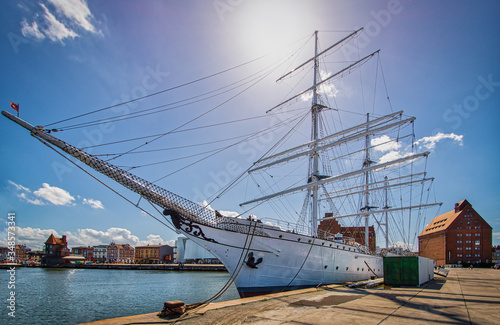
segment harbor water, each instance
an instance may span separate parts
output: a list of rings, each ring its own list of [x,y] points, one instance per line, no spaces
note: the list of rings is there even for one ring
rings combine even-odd
[[[66,269],[44,268],[16,268],[14,289],[8,289],[10,275],[6,269],[2,269],[0,279],[3,305],[0,320],[0,324],[73,324],[160,311],[165,301],[180,300],[190,303],[201,302],[213,296],[225,285],[230,275],[226,272],[131,270],[105,269]],[[231,300],[240,298],[233,284],[224,296],[217,301]],[[11,291],[15,291],[15,318],[9,316],[8,301]]]

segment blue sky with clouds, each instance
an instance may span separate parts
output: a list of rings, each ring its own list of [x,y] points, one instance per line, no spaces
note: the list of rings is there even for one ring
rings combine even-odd
[[[498,163],[500,158],[499,137],[500,70],[498,57],[500,50],[498,14],[500,6],[496,1],[471,2],[467,1],[256,1],[252,0],[176,1],[125,1],[41,0],[37,1],[5,1],[1,3],[1,64],[3,76],[0,89],[1,109],[11,111],[9,100],[20,104],[21,117],[34,125],[44,125],[151,94],[236,66],[308,38],[315,31],[346,31],[365,27],[366,34],[358,44],[365,54],[380,48],[384,74],[393,107],[417,118],[416,138],[433,150],[427,169],[435,178],[436,200],[444,203],[441,212],[452,210],[454,203],[467,198],[493,228],[495,244],[500,244],[500,219],[496,205],[500,195]],[[2,117],[0,121],[0,218],[6,221],[8,211],[17,213],[18,242],[37,249],[51,233],[69,236],[70,245],[109,243],[113,241],[132,244],[170,242],[176,238],[175,234],[125,201],[29,135],[27,131]],[[111,161],[117,165],[130,166],[173,160],[144,168],[134,168],[133,172],[149,180],[156,180],[192,162],[194,158],[176,159],[227,145],[228,135],[241,136],[266,125],[265,118],[256,118],[243,125],[233,124],[218,128],[201,128],[207,124],[265,115],[265,111],[286,97],[287,89],[275,90],[268,84],[251,86],[249,91],[237,96],[238,91],[251,85],[251,81],[241,79],[266,67],[267,61],[258,60],[214,78],[80,119],[53,124],[69,130],[55,134],[80,147],[89,147],[140,135],[157,134],[176,128],[226,100],[228,104],[207,114],[204,120],[191,121],[184,129],[193,128],[197,130],[172,134],[148,145],[148,149],[168,149]],[[266,148],[263,144],[254,143],[232,154],[235,162],[212,159],[164,178],[158,185],[197,201],[208,191],[226,182]],[[97,124],[70,130],[70,126],[95,119],[118,116],[201,94],[226,85],[240,86],[236,90],[186,106],[138,119]],[[121,145],[89,148],[95,154],[116,153],[141,144],[147,139]],[[219,202],[214,208],[235,211],[244,199],[235,195]],[[344,34],[325,32],[324,47]],[[172,147],[199,144],[213,139],[221,142],[176,150]],[[5,242],[5,225],[2,225],[0,243]],[[134,203],[139,198],[122,191]],[[358,54],[346,51],[348,61]]]

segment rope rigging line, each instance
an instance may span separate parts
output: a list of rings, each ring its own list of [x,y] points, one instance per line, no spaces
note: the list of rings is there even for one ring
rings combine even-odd
[[[225,125],[241,122],[257,119],[264,118],[268,118],[270,115],[260,115],[258,116],[245,118],[229,121],[211,124],[190,128],[179,130],[169,132],[168,134],[174,134],[186,132],[193,131],[201,129],[208,128]],[[84,147],[81,149],[86,149],[104,146],[123,143],[128,142],[145,139],[158,137],[159,136],[165,135],[165,133],[156,134],[145,136],[137,137],[111,142],[95,145]],[[219,140],[219,142],[228,140],[229,139],[238,138],[234,137],[226,139],[223,140]],[[287,112],[294,112],[302,109],[295,109]],[[246,135],[252,135],[250,133]],[[242,135],[238,137],[243,137]]]
[[[78,115],[55,122],[50,123],[45,125],[46,127],[86,116],[103,111],[116,107],[134,102],[158,95],[167,92],[174,90],[206,80],[225,73],[234,70],[262,59],[271,55],[274,52],[269,52],[269,53],[243,63],[207,76],[190,81],[183,84],[172,87],[150,94],[130,100],[116,104]],[[220,89],[225,88],[249,78],[279,63],[278,67],[288,61],[299,53],[304,45],[294,51],[288,56],[277,60],[267,67],[247,77],[226,86],[219,88]],[[305,39],[307,37],[303,37],[298,40],[287,45],[287,48]],[[203,94],[191,98],[195,98],[205,95]],[[154,109],[168,105],[164,105],[153,108]],[[211,93],[216,91],[212,91],[205,94]]]
[[[83,168],[57,150],[47,142],[37,136],[34,137],[54,151],[82,171],[100,183],[123,199],[142,211],[165,226],[172,231],[177,232],[170,225],[166,224],[161,220],[152,215],[151,213],[140,207],[136,204],[114,189]],[[150,204],[152,203],[148,200],[147,200]]]
[[[45,125],[46,127],[49,126],[78,118],[92,114],[106,110],[123,105],[137,101],[157,95],[163,93],[177,89],[217,76],[227,72],[241,67],[259,60],[270,55],[270,53],[260,57],[232,67],[218,72],[195,80],[163,90],[134,99],[113,105],[102,108],[89,112],[72,117],[68,118],[55,122],[50,123]]]
[[[119,122],[135,118],[142,117],[187,106],[197,103],[222,95],[252,82],[260,77],[261,73],[272,67],[275,63],[249,76],[225,86],[219,88],[205,93],[170,103],[148,108],[123,115],[95,120],[62,127],[58,128],[58,131],[65,131],[77,129],[85,127],[94,126],[107,122],[109,123],[114,122]],[[237,84],[249,78],[250,79],[242,84],[217,93],[215,92]],[[191,100],[214,93],[216,94],[196,100]],[[172,107],[161,109],[160,108],[166,107],[176,105]],[[186,102],[188,103],[181,104],[181,103]]]
[[[178,169],[177,170],[166,175],[161,177],[151,183],[155,183],[163,179],[179,172],[198,163],[215,155],[229,148],[233,147],[250,139],[257,135],[253,135],[249,137],[227,146],[215,152],[188,165]],[[294,120],[298,117],[294,116],[292,120]],[[285,122],[281,122],[281,124],[285,124]],[[266,128],[269,129],[273,127],[271,127]]]
[[[164,163],[176,161],[214,152],[216,154],[242,143],[242,142],[249,141],[256,137],[268,134],[268,132],[259,131],[249,134],[246,138],[234,143],[227,146],[221,147],[198,153],[181,157],[171,159],[157,162],[140,165],[134,166],[128,166],[116,165],[122,168],[126,167],[132,169],[140,168],[150,166],[156,165]],[[202,161],[214,155],[210,155],[203,158],[190,165],[184,167],[178,170],[173,173],[166,176],[167,177],[182,170]],[[168,148],[166,149],[156,149],[147,151],[143,151],[130,153],[131,154],[145,153],[166,150],[170,149]],[[96,156],[103,156],[101,155],[93,155]],[[241,137],[235,137],[240,139]],[[181,146],[177,148],[182,148]],[[270,128],[264,129],[266,130]]]
[[[257,160],[257,162],[259,161],[274,150],[276,150],[291,134],[298,126],[302,124],[309,115],[309,110],[280,140]],[[244,171],[234,180],[218,192],[216,192],[217,196],[212,199],[209,204],[210,204],[214,201],[219,198],[225,193],[233,187],[239,179],[243,177],[256,163],[255,163],[250,166]],[[285,120],[284,122],[279,123],[286,124]],[[267,128],[270,129],[271,127]]]
[[[378,59],[379,62],[380,60],[380,68],[382,76],[382,77],[384,84],[386,94],[386,98],[389,104],[391,111],[392,112],[394,111],[390,99],[387,87],[387,85],[384,72],[382,65],[382,62],[379,54]]]
[[[151,140],[151,141],[135,147],[124,153],[108,160],[112,160],[134,151],[155,141],[174,131],[178,130],[187,125],[195,121],[217,109],[231,101],[240,95],[254,86],[279,68],[285,62],[282,62],[270,71],[251,84],[250,85],[228,99],[201,114],[196,117],[165,133]]]

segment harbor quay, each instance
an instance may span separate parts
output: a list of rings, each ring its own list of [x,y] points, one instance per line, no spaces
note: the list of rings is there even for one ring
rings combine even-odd
[[[382,285],[375,288],[350,288],[344,285],[333,285],[221,302],[208,304],[189,311],[180,317],[171,320],[183,325],[214,324],[282,324],[286,323],[307,324],[331,324],[335,323],[358,324],[500,324],[500,270],[481,268],[450,268],[447,277],[436,275],[435,279],[418,287],[389,287]],[[166,323],[168,319],[158,317],[156,313],[111,319],[87,323],[87,325],[116,325],[138,323],[145,324]]]

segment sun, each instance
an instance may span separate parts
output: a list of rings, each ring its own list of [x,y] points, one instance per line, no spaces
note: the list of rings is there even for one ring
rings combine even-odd
[[[258,1],[247,1],[234,10],[234,34],[237,38],[242,52],[248,57],[257,57],[272,52],[279,51],[283,48],[303,38],[313,34],[314,30],[312,19],[312,15],[309,14],[311,9],[306,6],[304,2]]]

